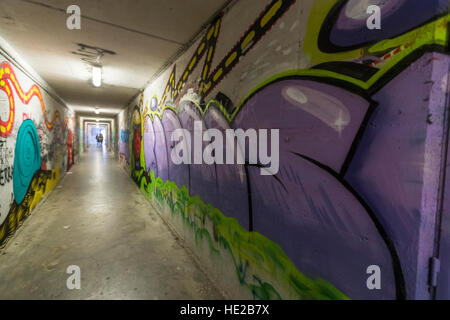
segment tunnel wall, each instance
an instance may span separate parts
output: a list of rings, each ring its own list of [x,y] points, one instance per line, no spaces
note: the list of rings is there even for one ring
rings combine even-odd
[[[448,10],[446,1],[372,1],[381,7],[382,30],[369,30],[365,24],[369,16],[361,5],[364,1],[259,0],[238,2],[211,24],[190,48],[153,82],[119,116],[119,148],[120,160],[151,204],[187,242],[216,283],[231,297],[262,299],[428,299],[428,263],[435,251],[437,221],[439,221],[445,149],[447,145],[448,75],[450,60],[448,53]],[[187,164],[175,165],[171,159],[172,151],[187,138],[172,141],[172,132],[181,128],[194,135],[196,120],[203,129],[279,129],[280,170],[274,175],[261,175],[261,162],[226,165]],[[381,288],[371,286],[373,270],[379,270]],[[236,152],[244,152],[247,146],[239,145]]]
[[[0,246],[4,245],[22,223],[31,215],[34,208],[45,195],[54,187],[58,180],[74,163],[74,146],[75,124],[74,115],[70,111],[41,79],[35,80],[38,76],[30,68],[19,63],[20,59],[15,52],[9,51],[4,55],[0,54]],[[4,53],[4,42],[1,42]]]

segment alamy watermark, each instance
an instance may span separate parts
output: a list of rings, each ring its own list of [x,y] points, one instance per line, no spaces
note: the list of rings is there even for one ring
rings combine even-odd
[[[186,129],[177,129],[172,132],[171,141],[175,144],[171,152],[171,159],[173,163],[177,165],[186,164],[206,164],[210,165],[217,164],[242,164],[254,165],[260,167],[260,175],[277,175],[279,168],[279,129],[248,129],[244,131],[243,129],[227,129],[223,131],[213,128],[203,130],[203,126],[202,121],[194,121],[193,139],[190,131]],[[270,140],[270,149],[268,148],[269,140]],[[270,139],[269,138],[268,131],[270,131]],[[205,142],[207,146],[203,149]]]
[[[380,30],[381,28],[381,9],[379,6],[375,5],[371,5],[367,7],[366,13],[371,15],[369,17],[366,21],[366,25],[369,30],[375,30],[373,29]]]
[[[366,272],[369,276],[366,282],[366,285],[369,290],[381,290],[381,268],[377,265],[370,265],[372,266],[368,266]]]
[[[66,281],[66,285],[69,290],[80,290],[81,288],[81,270],[79,266],[75,265],[71,265],[67,267],[66,273],[70,275]]]
[[[81,10],[79,6],[77,5],[71,5],[67,7],[66,13],[69,15],[66,21],[66,25],[69,30],[80,30],[81,28]]]

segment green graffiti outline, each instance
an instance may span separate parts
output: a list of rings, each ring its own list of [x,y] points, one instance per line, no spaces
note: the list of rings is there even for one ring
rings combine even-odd
[[[320,278],[309,278],[299,271],[280,246],[263,235],[257,232],[250,232],[243,228],[235,218],[227,217],[218,209],[209,204],[205,204],[199,196],[190,196],[186,186],[179,187],[172,181],[165,182],[152,171],[146,175],[145,169],[135,170],[131,165],[131,176],[148,200],[152,202],[156,201],[160,207],[168,207],[172,216],[179,216],[183,222],[192,232],[197,246],[203,241],[207,242],[211,256],[221,255],[221,250],[225,250],[231,255],[237,279],[241,285],[251,292],[254,299],[282,299],[281,295],[273,285],[256,274],[260,270],[268,274],[274,275],[274,278],[285,280],[280,285],[287,288],[296,295],[298,299],[315,300],[346,300],[351,299],[329,282]],[[206,219],[213,224],[213,235],[209,232],[207,228],[201,225]],[[250,265],[255,270],[251,274],[246,274]],[[134,165],[134,159],[130,162]]]

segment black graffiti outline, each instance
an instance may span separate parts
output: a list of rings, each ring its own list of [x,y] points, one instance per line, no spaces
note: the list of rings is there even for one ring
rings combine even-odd
[[[332,27],[335,25],[344,6],[347,4],[348,0],[339,0],[330,10],[322,23],[322,26],[319,32],[317,41],[317,45],[320,51],[327,53],[337,53],[354,50],[375,44],[382,40],[375,40],[364,42],[349,46],[339,46],[334,44],[329,40],[331,35]],[[399,37],[413,30],[421,27],[438,19],[447,15],[447,12],[442,12],[444,13],[434,15],[434,16],[420,24],[416,25],[412,28],[395,34],[390,36],[389,38]]]
[[[213,58],[214,58],[217,41],[219,35],[223,13],[220,14],[209,27],[207,32],[189,60],[187,65],[176,84],[175,85],[176,71],[176,63],[174,66],[168,80],[159,103],[159,107],[163,108],[169,94],[174,102],[178,98],[193,71],[197,68],[198,64],[205,54],[207,55],[204,65],[202,69],[202,74],[198,92],[202,99],[210,94],[213,89],[224,79],[239,62],[241,58],[247,54],[265,35],[276,23],[296,2],[296,0],[272,0],[249,27],[247,30],[218,64],[214,70],[210,70]],[[278,6],[273,15],[269,15],[273,9]]]
[[[396,286],[396,296],[398,300],[406,300],[406,287],[399,255],[393,242],[388,235],[385,229],[370,206],[356,190],[346,181],[342,175],[328,166],[305,155],[291,151],[291,153],[303,159],[325,171],[337,180],[346,190],[350,192],[365,210],[374,224],[380,236],[386,245],[391,256]]]

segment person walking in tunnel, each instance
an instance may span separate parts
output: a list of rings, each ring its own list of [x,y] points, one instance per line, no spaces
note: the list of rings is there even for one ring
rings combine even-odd
[[[103,140],[103,136],[101,132],[97,137],[97,141],[99,145],[100,143],[100,146],[102,146]]]

